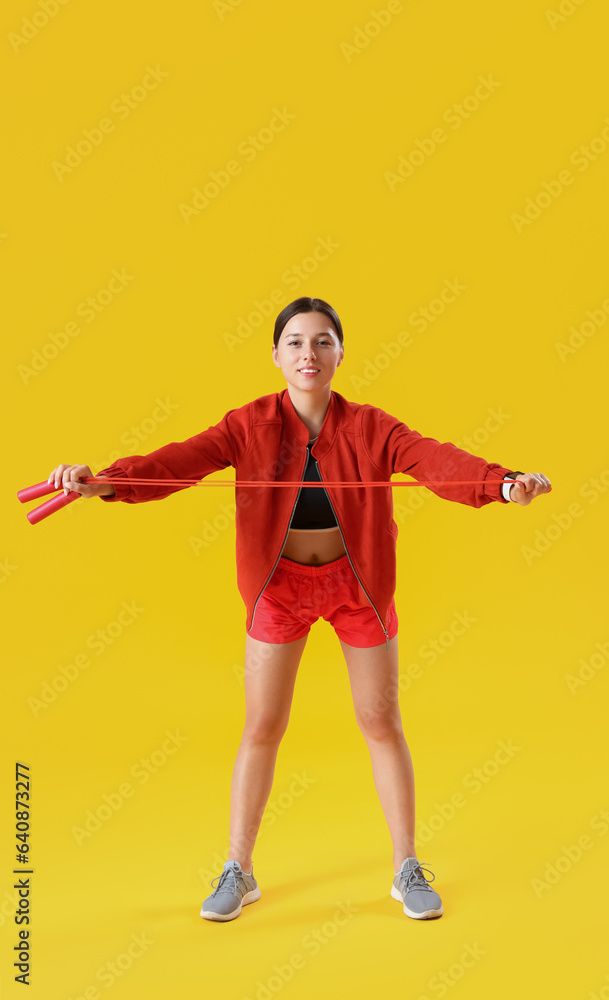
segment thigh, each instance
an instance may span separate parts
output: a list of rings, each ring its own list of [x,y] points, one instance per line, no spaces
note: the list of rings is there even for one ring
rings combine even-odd
[[[311,625],[319,616],[315,613],[313,597],[314,589],[308,585],[309,581],[279,565],[257,602],[252,629],[247,633],[248,637],[270,644],[287,644],[306,637]]]
[[[361,604],[358,581],[350,565],[345,558],[345,564],[334,574],[328,576],[324,581],[326,596],[326,611],[323,616],[333,627],[342,646],[361,647],[375,647],[385,642],[386,637],[374,608],[369,604]],[[387,627],[389,641],[397,636],[399,622],[395,605],[395,599],[392,599],[387,616]]]
[[[282,643],[272,643],[261,641],[246,634],[245,667],[244,677],[246,702],[246,727],[261,734],[283,733],[288,721],[297,671],[307,640],[307,635],[294,641]]]
[[[356,647],[348,644],[339,638],[347,666],[356,718],[359,726],[370,731],[401,727],[401,717],[399,705],[399,675],[398,638],[396,634],[388,643],[389,649],[384,641],[379,645],[368,647]]]

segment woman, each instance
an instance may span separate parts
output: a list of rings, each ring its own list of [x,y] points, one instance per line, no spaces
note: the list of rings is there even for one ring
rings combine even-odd
[[[334,626],[346,660],[357,722],[369,748],[375,784],[392,838],[394,878],[391,893],[411,918],[423,919],[442,915],[441,897],[431,888],[416,855],[414,777],[410,753],[404,736],[398,700],[398,620],[394,603],[397,526],[393,518],[392,487],[279,487],[235,487],[238,586],[247,609],[245,660],[246,721],[232,776],[229,856],[216,887],[203,903],[201,916],[214,920],[232,920],[261,895],[253,873],[252,852],[273,781],[276,755],[288,722],[296,675],[311,624],[321,616]],[[132,503],[161,499],[186,487],[171,480],[197,479],[232,465],[238,482],[389,482],[393,472],[403,472],[423,481],[476,480],[478,485],[430,487],[440,497],[478,507],[493,501],[526,504],[552,487],[544,475],[516,472],[420,434],[376,406],[352,403],[331,389],[332,379],[344,356],[342,324],[333,308],[322,299],[303,297],[288,304],[276,318],[272,356],[288,387],[229,411],[220,423],[182,442],[168,444],[148,455],[122,458],[97,474],[113,483],[80,482],[93,476],[88,466],[57,466],[48,480],[85,496]],[[164,485],[130,484],[128,478],[167,480]]]

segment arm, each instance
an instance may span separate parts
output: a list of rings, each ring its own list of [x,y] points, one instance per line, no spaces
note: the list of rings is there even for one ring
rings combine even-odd
[[[236,410],[230,410],[219,423],[181,442],[172,442],[144,456],[134,455],[118,459],[107,468],[98,472],[96,476],[112,479],[112,484],[108,484],[107,489],[113,491],[99,497],[106,502],[117,502],[136,503],[162,499],[189,486],[174,484],[172,480],[188,479],[198,480],[217,470],[236,465],[249,440],[249,421],[250,413],[247,405]],[[154,479],[165,479],[168,483],[161,485],[129,484],[122,481],[129,478]]]
[[[362,408],[362,425],[363,439],[371,460],[381,472],[389,478],[393,473],[402,472],[422,481],[471,480],[482,481],[477,485],[453,486],[432,486],[426,487],[442,498],[476,507],[480,507],[493,501],[504,503],[509,501],[502,492],[501,480],[507,478],[510,469],[495,462],[489,462],[462,449],[449,442],[441,442],[436,439],[423,436],[380,408],[365,403]]]

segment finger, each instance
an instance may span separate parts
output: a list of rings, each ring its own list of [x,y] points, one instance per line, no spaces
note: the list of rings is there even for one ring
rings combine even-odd
[[[70,491],[82,494],[87,492],[87,484],[81,484],[80,479],[86,476],[89,470],[87,465],[75,465],[68,468],[66,475],[68,480],[64,479],[64,494],[66,495]]]
[[[55,488],[58,489],[62,486],[63,471],[69,467],[63,464],[56,467],[54,475],[55,475],[54,482]]]
[[[73,469],[64,474],[63,485],[63,489],[65,496],[70,492],[79,492],[79,484],[74,475]]]
[[[512,499],[518,502],[526,495],[526,490],[523,482],[519,480],[515,480],[514,485],[510,489],[510,494]]]
[[[74,470],[78,467],[73,465],[69,466],[66,466],[62,475],[62,486],[66,495],[71,488],[67,485],[75,480]]]
[[[527,495],[532,499],[542,494],[550,492],[552,487],[550,481],[542,474],[529,474],[528,487],[526,491]]]

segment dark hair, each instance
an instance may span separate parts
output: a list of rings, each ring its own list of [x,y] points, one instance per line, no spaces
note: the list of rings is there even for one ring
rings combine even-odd
[[[276,348],[285,326],[294,315],[307,312],[320,312],[325,314],[332,323],[339,340],[343,345],[343,333],[341,321],[333,308],[325,301],[319,298],[301,297],[286,305],[276,318],[274,330],[274,344]]]

